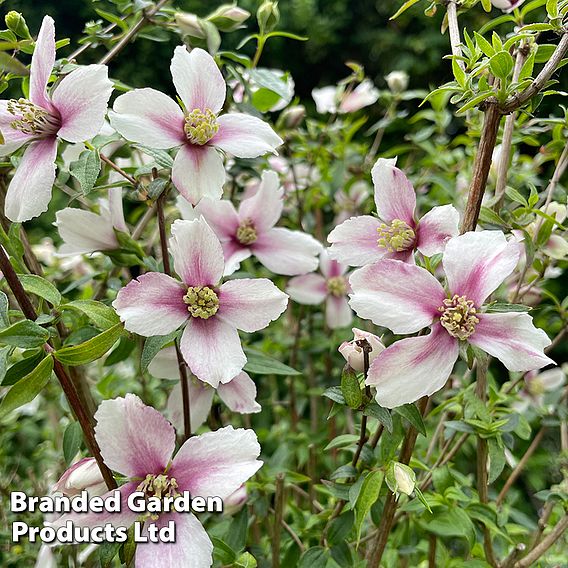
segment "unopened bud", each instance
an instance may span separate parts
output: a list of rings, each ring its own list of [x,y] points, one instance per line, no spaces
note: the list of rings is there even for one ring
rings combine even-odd
[[[297,128],[305,117],[306,115],[306,108],[302,105],[296,105],[286,109],[282,114],[282,119],[286,128],[291,129]]]
[[[364,372],[364,350],[361,341],[366,340],[369,346],[369,366],[373,361],[385,348],[380,338],[372,333],[361,330],[357,328],[353,328],[354,339],[348,342],[343,342],[338,349],[341,354],[348,363],[356,372]]]
[[[247,498],[247,493],[246,486],[243,484],[235,491],[226,498],[223,503],[223,513],[228,515],[232,515],[240,511],[246,502]]]
[[[401,493],[407,495],[411,495],[415,489],[416,479],[415,472],[407,465],[397,462],[391,462],[388,467],[386,477],[385,479],[389,487],[393,493]]]
[[[280,18],[280,14],[277,1],[267,0],[262,3],[257,12],[257,21],[262,35],[270,32],[275,28],[278,23]]]
[[[195,38],[206,39],[206,32],[204,28],[202,20],[194,14],[182,12],[177,12],[174,17],[177,25],[182,35],[186,35]]]
[[[407,89],[409,81],[409,75],[404,71],[393,71],[387,75],[385,79],[389,88],[394,94],[398,94],[403,92]]]
[[[31,39],[31,36],[28,27],[22,14],[15,11],[10,11],[5,17],[5,22],[9,30],[13,32],[19,37],[26,39]]]
[[[65,472],[53,488],[55,492],[60,492],[67,496],[72,497],[80,494],[84,490],[88,491],[89,496],[98,496],[103,494],[107,491],[107,487],[105,483],[98,465],[94,458],[83,458],[70,467]]]
[[[239,28],[250,16],[250,12],[241,8],[234,4],[221,5],[215,12],[208,16],[207,20],[214,24],[220,31],[227,32],[231,32]]]

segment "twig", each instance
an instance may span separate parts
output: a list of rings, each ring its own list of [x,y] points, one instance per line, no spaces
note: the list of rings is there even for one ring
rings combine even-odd
[[[436,555],[437,541],[437,537],[433,532],[429,536],[428,562],[428,568],[436,568]]]
[[[290,535],[297,545],[301,552],[305,552],[305,547],[298,536],[294,530],[289,524],[282,520],[281,525]],[[276,511],[272,508],[269,508],[269,512],[274,515]]]
[[[458,58],[462,55],[460,34],[457,13],[457,6],[455,0],[450,0],[447,4],[447,17],[450,41],[452,53],[453,56]],[[463,69],[465,69],[464,62],[460,59],[456,59],[458,65]]]
[[[100,159],[113,169],[128,181],[135,187],[137,187],[138,183],[136,179],[127,173],[104,154],[100,153]]]
[[[501,563],[500,568],[512,568],[516,562],[526,549],[526,544],[520,543],[515,546],[513,550],[507,558]]]
[[[566,514],[556,525],[551,532],[522,559],[517,562],[514,566],[516,568],[529,568],[535,565],[536,561],[559,539],[568,528],[568,514]]]
[[[280,568],[280,530],[283,520],[284,498],[284,474],[280,473],[276,478],[275,496],[274,515],[274,521],[272,539],[272,568]]]

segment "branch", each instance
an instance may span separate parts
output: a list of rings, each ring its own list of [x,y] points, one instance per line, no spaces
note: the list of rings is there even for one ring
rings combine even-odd
[[[563,534],[568,528],[568,514],[565,514],[563,518],[559,521],[551,532],[521,560],[514,565],[514,568],[529,568],[535,565],[535,563]]]
[[[462,53],[461,46],[461,40],[458,22],[457,11],[457,6],[455,0],[449,0],[447,7],[447,16],[451,48],[453,57],[461,57]],[[464,62],[458,58],[456,61],[459,66],[463,69],[465,68]]]

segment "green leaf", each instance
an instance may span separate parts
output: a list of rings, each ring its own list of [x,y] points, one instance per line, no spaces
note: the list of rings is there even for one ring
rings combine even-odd
[[[119,551],[119,550],[123,543],[116,543],[104,542],[97,546],[101,568],[112,568],[113,564],[113,560]]]
[[[53,359],[51,355],[47,355],[36,368],[12,387],[5,396],[0,404],[0,418],[2,418],[14,410],[32,401],[41,391],[46,385],[50,379],[53,368]]]
[[[113,308],[95,300],[77,300],[60,306],[62,310],[69,309],[78,311],[87,316],[92,323],[100,329],[105,330],[111,328],[121,321]]]
[[[347,511],[332,521],[327,532],[327,540],[332,544],[343,542],[347,537],[354,523],[354,515],[353,511]]]
[[[56,308],[61,302],[61,295],[55,286],[47,280],[35,274],[22,274],[17,276],[25,291],[40,297],[46,300]]]
[[[178,332],[172,332],[171,334],[160,336],[155,336],[147,338],[144,344],[141,356],[141,371],[144,372],[147,370],[149,365],[154,358],[163,347],[172,342],[173,342]]]
[[[2,382],[2,386],[11,386],[30,373],[39,363],[43,358],[45,354],[44,349],[39,349],[32,352],[28,352],[25,354],[32,354],[15,363],[7,370]],[[3,349],[11,349],[9,346]]]
[[[215,537],[211,537],[211,540],[214,546],[214,552],[215,556],[219,558],[223,564],[232,564],[236,559],[236,554],[234,550],[228,545],[220,539]]]
[[[495,94],[493,91],[486,91],[476,96],[471,99],[461,107],[459,109],[456,114],[460,115],[473,108],[477,106],[482,102]]]
[[[83,440],[83,435],[80,423],[76,421],[70,423],[65,430],[63,438],[63,452],[65,461],[68,467],[79,450]]]
[[[102,333],[87,341],[78,345],[70,347],[64,347],[56,351],[54,355],[60,362],[66,365],[73,366],[83,365],[99,359],[103,355],[113,346],[123,333],[123,328],[121,322],[103,332]]]
[[[10,73],[17,76],[25,77],[29,75],[29,71],[27,67],[17,59],[13,57],[2,51],[0,54],[0,70],[6,73]]]
[[[8,314],[9,308],[9,301],[7,295],[3,292],[0,291],[0,327],[4,328],[9,326],[9,318]]]
[[[476,40],[478,48],[488,57],[492,57],[495,53],[494,49],[490,42],[485,39],[482,35],[477,32],[474,32],[474,36]]]
[[[250,552],[243,552],[237,559],[233,565],[237,568],[256,568],[258,564],[256,560]]]
[[[341,405],[345,405],[346,403],[340,387],[338,386],[328,388],[322,395],[328,398],[334,402]]]
[[[328,443],[324,450],[325,451],[336,448],[342,448],[350,446],[354,443],[358,441],[359,436],[354,434],[344,434],[338,436]]]
[[[403,417],[420,433],[424,436],[426,436],[426,431],[424,423],[421,415],[417,407],[413,404],[407,404],[402,406],[394,408],[393,411],[397,413]]]
[[[515,189],[511,187],[506,187],[505,191],[507,196],[512,200],[522,205],[527,208],[529,208],[528,203],[524,196],[521,194]]]
[[[235,515],[224,538],[226,543],[235,551],[242,551],[245,547],[248,528],[248,511],[246,507],[243,507],[239,513]]]
[[[304,552],[300,558],[298,568],[325,568],[327,564],[328,560],[328,553],[326,549],[320,546],[316,546],[309,549]]]
[[[272,375],[281,375],[292,376],[301,375],[300,372],[274,358],[270,357],[259,351],[248,348],[244,349],[247,359],[247,363],[244,368],[245,371],[255,374]]]
[[[489,463],[490,463],[488,481],[489,484],[493,483],[499,476],[503,470],[506,462],[504,449],[496,438],[489,438],[487,441],[488,445]]]
[[[496,213],[491,209],[482,205],[479,218],[481,222],[489,224],[493,224],[502,227],[506,227],[507,223]]]
[[[390,17],[390,20],[393,20],[397,18],[403,13],[414,5],[420,1],[421,0],[407,0],[401,7],[394,15]]]
[[[391,414],[388,410],[375,403],[370,403],[364,410],[364,414],[371,417],[376,418],[386,429],[391,434],[393,430],[393,423]]]
[[[22,320],[0,331],[0,344],[10,345],[22,348],[32,348],[42,346],[49,338],[49,332],[45,329],[34,322],[29,320]]]
[[[489,63],[491,71],[494,75],[502,80],[506,80],[512,72],[514,67],[514,61],[511,55],[506,51],[500,51],[493,55],[490,59]]]
[[[529,307],[521,304],[513,304],[502,302],[495,302],[488,305],[486,309],[487,313],[512,312],[527,312],[531,309]]]
[[[173,158],[164,150],[158,150],[154,149],[141,145],[134,145],[134,147],[140,149],[144,153],[154,158],[157,164],[162,168],[170,169],[173,165]]]
[[[346,403],[350,408],[355,409],[359,408],[362,403],[363,398],[360,383],[354,370],[348,365],[346,365],[343,370],[341,378],[341,390]]]
[[[475,540],[475,528],[467,513],[458,507],[454,507],[443,512],[438,513],[434,516],[425,515],[425,519],[424,528],[428,531],[444,538],[451,537],[460,537],[467,538],[470,542]]]
[[[377,501],[384,478],[384,473],[380,470],[368,472],[363,482],[355,507],[355,526],[357,537],[357,543],[359,543],[363,523],[373,504]]]
[[[70,174],[79,182],[83,194],[86,195],[91,192],[98,178],[101,168],[101,162],[98,150],[93,150],[87,149],[80,154],[78,159],[70,164],[69,169]]]
[[[287,99],[289,96],[286,79],[267,69],[254,69],[249,72],[252,79],[259,87],[263,87],[278,94],[283,99]]]

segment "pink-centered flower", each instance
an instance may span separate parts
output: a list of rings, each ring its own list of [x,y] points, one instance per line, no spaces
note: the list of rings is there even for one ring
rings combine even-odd
[[[257,413],[261,411],[261,407],[256,400],[257,391],[255,383],[246,372],[243,371],[226,383],[220,383],[216,390],[208,384],[193,378],[189,380],[190,418],[191,427],[194,432],[204,423],[211,409],[215,392],[231,411],[243,414]],[[179,370],[177,358],[174,347],[166,347],[155,356],[148,368],[149,373],[155,377],[175,380],[179,379]],[[179,381],[173,388],[168,398],[167,409],[167,415],[175,427],[179,430],[183,430],[183,402],[181,388]]]
[[[212,563],[213,546],[205,530],[193,513],[161,512],[157,519],[147,514],[142,516],[130,510],[127,504],[128,496],[135,492],[144,492],[150,497],[173,497],[188,490],[193,498],[199,496],[204,498],[216,496],[225,499],[239,489],[263,465],[258,459],[261,450],[253,430],[235,429],[231,426],[189,438],[174,456],[176,437],[174,428],[157,410],[144,404],[136,395],[128,394],[124,398],[103,401],[95,414],[96,421],[95,434],[106,466],[127,478],[127,482],[119,488],[121,499],[121,512],[85,513],[72,513],[64,515],[51,525],[58,528],[70,520],[77,527],[99,527],[109,523],[115,527],[128,527],[136,521],[145,520],[143,533],[147,534],[148,525],[156,525],[158,529],[173,521],[176,529],[176,543],[137,543],[135,562],[137,568],[208,568]]]
[[[28,145],[10,183],[5,199],[5,214],[12,221],[21,222],[34,218],[47,210],[55,177],[55,163],[59,139],[73,143],[82,142],[95,136],[103,126],[112,87],[107,67],[103,65],[90,65],[76,69],[63,78],[52,92],[48,94],[47,87],[55,62],[55,30],[53,18],[45,16],[35,45],[30,71],[29,99],[0,100],[0,130],[4,139],[0,147],[0,156],[10,154],[24,145]]]
[[[563,386],[566,381],[566,373],[562,367],[555,368],[546,370],[542,372],[535,371],[531,371],[526,374],[524,378],[524,385],[519,394],[520,399],[514,402],[512,407],[516,412],[523,413],[530,408],[537,409],[541,409],[545,408],[545,396],[549,393],[557,391]]]
[[[322,114],[329,113],[336,113],[343,114],[357,111],[367,106],[374,104],[378,99],[380,94],[378,90],[369,79],[365,79],[351,91],[346,92],[343,86],[329,86],[318,88],[312,90],[312,97],[316,105],[317,112]]]
[[[78,208],[66,208],[57,212],[55,225],[63,241],[58,251],[58,256],[69,256],[81,254],[89,254],[97,251],[114,250],[120,247],[115,231],[128,232],[123,212],[122,191],[121,187],[109,188],[108,199],[99,199],[99,206],[100,210],[98,214],[90,211],[86,211]]]
[[[198,378],[214,387],[230,381],[241,372],[247,360],[242,349],[238,331],[253,332],[264,328],[280,316],[287,306],[287,296],[268,279],[236,279],[220,283],[224,270],[224,258],[221,244],[204,218],[191,221],[179,220],[172,225],[169,246],[173,259],[174,269],[181,281],[161,273],[151,272],[142,275],[119,291],[113,305],[128,330],[143,336],[166,335],[184,326],[180,347],[188,366]]]
[[[112,126],[128,140],[157,149],[179,148],[172,169],[172,180],[179,191],[190,203],[195,204],[205,195],[217,199],[221,197],[225,176],[223,161],[218,149],[240,158],[254,158],[275,150],[283,142],[267,123],[255,117],[238,113],[230,113],[219,116],[226,98],[226,83],[213,58],[204,50],[195,47],[190,54],[184,46],[178,46],[174,52],[170,68],[174,83],[183,107],[166,95],[151,88],[138,89],[125,93],[116,99],[110,118]]]
[[[351,266],[363,266],[374,262],[382,258],[391,258],[414,263],[414,253],[416,249],[427,257],[443,251],[446,242],[449,238],[458,234],[459,213],[452,205],[439,206],[432,209],[418,221],[415,219],[416,196],[413,186],[402,171],[395,166],[397,160],[379,158],[372,169],[372,178],[375,188],[374,197],[379,218],[368,215],[353,217],[334,228],[327,238],[331,246],[329,251],[332,258]]]
[[[350,291],[348,277],[346,273],[347,267],[330,258],[326,248],[320,254],[320,274],[313,273],[295,277],[289,280],[286,291],[295,302],[306,305],[319,305],[325,301],[325,316],[327,325],[331,330],[349,326],[353,318],[353,314],[346,297]]]
[[[500,231],[468,232],[452,239],[446,245],[442,261],[447,283],[448,293],[433,275],[423,268],[397,260],[385,259],[359,269],[352,274],[350,281],[353,291],[349,304],[361,318],[372,320],[375,324],[389,328],[396,334],[411,334],[430,326],[430,334],[399,340],[379,354],[370,367],[367,383],[376,387],[376,400],[382,406],[391,408],[412,402],[424,396],[433,394],[444,386],[458,357],[460,342],[465,341],[498,359],[511,371],[524,371],[536,369],[554,363],[543,351],[551,342],[543,330],[534,327],[531,316],[523,312],[489,313],[483,311],[484,302],[516,267],[522,245],[516,242],[508,242]]]
[[[291,275],[305,274],[316,269],[318,265],[318,255],[323,248],[316,239],[305,233],[275,226],[281,216],[283,208],[283,191],[279,184],[278,176],[275,172],[267,171],[262,174],[262,181],[258,190],[253,196],[243,200],[237,211],[231,201],[225,200],[217,201],[207,198],[202,199],[193,211],[196,216],[203,216],[221,241],[225,257],[225,275],[233,273],[239,266],[242,261],[254,255],[261,264],[276,274]]]

